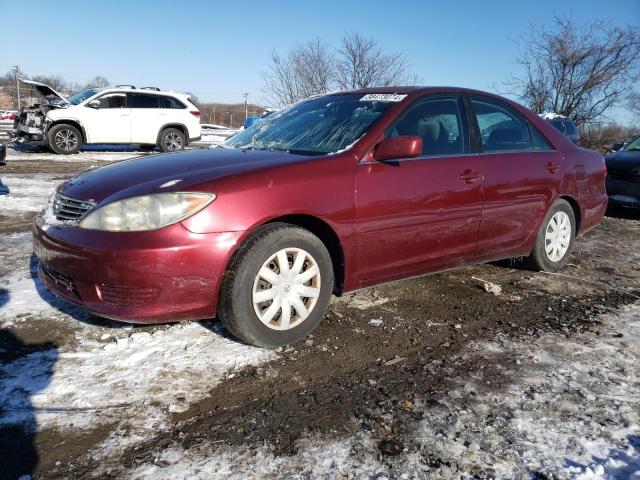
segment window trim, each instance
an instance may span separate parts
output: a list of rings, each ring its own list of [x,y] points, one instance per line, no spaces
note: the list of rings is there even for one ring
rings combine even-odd
[[[477,150],[476,154],[488,155],[492,154],[537,153],[554,152],[558,150],[548,139],[546,135],[538,128],[523,114],[516,109],[505,102],[499,99],[476,94],[470,95],[463,95],[467,100],[469,110],[473,119],[472,126],[475,129],[478,140]],[[526,124],[528,128],[529,137],[531,145],[531,149],[527,150],[511,150],[485,151],[482,141],[482,136],[477,117],[472,101],[474,99],[497,104],[513,114]],[[533,139],[531,132],[532,127],[538,133],[548,146],[549,150],[535,150]]]
[[[89,100],[92,101],[100,101],[101,98],[112,95],[124,95],[125,97],[126,105],[123,107],[116,107],[118,108],[110,107],[102,107],[101,105],[100,109],[104,109],[113,110],[130,108],[129,105],[129,100],[126,92],[110,91],[109,92],[105,92],[96,97],[92,99]],[[88,106],[88,101],[86,106]]]
[[[447,93],[425,95],[417,98],[406,106],[384,130],[383,135],[383,139],[389,138],[387,135],[389,131],[393,129],[398,122],[402,121],[405,116],[413,109],[424,103],[440,100],[454,100],[457,102],[462,126],[463,144],[463,152],[425,155],[421,155],[414,157],[393,159],[389,162],[404,161],[424,160],[459,157],[474,154],[471,150],[470,135],[470,129],[468,125],[468,118],[462,95]]]

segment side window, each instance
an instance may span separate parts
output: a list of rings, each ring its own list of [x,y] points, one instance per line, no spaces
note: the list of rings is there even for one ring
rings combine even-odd
[[[423,101],[410,107],[395,124],[387,130],[386,136],[390,137],[402,135],[410,135],[422,137],[423,142],[422,156],[453,155],[466,153],[466,140],[465,129],[462,122],[462,111],[459,98],[441,98]]]
[[[506,106],[490,100],[472,97],[471,101],[477,120],[482,140],[483,150],[487,152],[508,151],[532,151],[533,147],[528,122],[510,108]]]
[[[137,93],[129,93],[129,104],[130,108],[159,108],[158,96],[156,95]]]
[[[100,97],[98,99],[101,109],[112,108],[127,108],[127,99],[126,94],[120,93],[113,93],[111,94],[107,94]]]
[[[159,99],[160,104],[160,108],[173,109],[183,109],[187,107],[185,105],[177,99],[173,97],[165,96],[160,96]]]
[[[533,125],[529,125],[529,127],[533,148],[536,151],[548,151],[553,150],[553,147],[548,143],[537,129]]]

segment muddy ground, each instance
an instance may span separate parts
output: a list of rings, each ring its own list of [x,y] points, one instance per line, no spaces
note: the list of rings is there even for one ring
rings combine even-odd
[[[585,459],[574,466],[554,461],[554,442],[548,438],[529,439],[533,446],[524,448],[511,420],[550,402],[540,397],[536,406],[513,405],[529,395],[543,395],[529,390],[505,402],[527,382],[520,377],[538,349],[553,349],[555,345],[587,345],[605,338],[607,347],[629,359],[637,353],[637,342],[626,344],[630,333],[615,324],[625,306],[640,302],[640,215],[632,211],[611,210],[601,226],[579,239],[568,267],[559,275],[531,272],[515,261],[481,265],[387,285],[334,300],[322,324],[307,340],[249,364],[227,369],[214,381],[197,372],[189,379],[203,391],[193,399],[176,392],[177,409],[147,395],[145,406],[163,411],[163,419],[154,427],[140,419],[155,410],[135,410],[127,404],[109,406],[109,413],[93,412],[85,424],[64,424],[64,420],[41,420],[37,399],[32,400],[34,433],[23,435],[28,420],[5,424],[0,432],[0,443],[12,477],[30,473],[36,478],[210,478],[214,476],[331,478],[570,478],[596,470],[583,450],[568,441],[563,450]],[[0,360],[8,366],[4,376],[11,379],[19,362],[55,347],[61,358],[88,342],[123,333],[120,325],[84,315],[68,305],[52,302],[40,311],[21,311],[7,303],[0,339]],[[630,451],[623,476],[604,476],[592,478],[632,478],[640,464],[632,449],[639,453],[636,418],[620,420],[624,407],[638,415],[638,384],[636,376],[621,387],[621,398],[608,400],[588,392],[595,384],[620,381],[599,378],[579,395],[568,386],[559,411],[567,416],[549,420],[551,425],[565,420],[585,425],[581,412],[592,412],[602,430],[576,428],[571,439],[592,435],[597,443],[608,429],[630,428],[626,446],[612,436],[610,444]],[[58,182],[79,171],[104,164],[112,159],[92,161],[104,152],[91,152],[71,161],[35,153],[11,152],[8,165],[0,173],[8,186],[25,184],[35,178],[41,183]],[[30,255],[22,233],[27,231],[34,212],[26,208],[13,213],[0,203],[0,233],[7,241],[0,251],[0,287],[9,292],[18,291],[11,277],[19,266],[29,272]],[[206,335],[215,336],[224,346],[233,344],[214,320],[200,323]],[[503,287],[498,295],[486,291],[476,277]],[[136,333],[156,333],[176,326],[136,327]],[[169,376],[157,381],[157,388],[171,390],[175,377]],[[150,375],[143,364],[127,375]],[[0,394],[15,395],[16,387],[7,386]],[[554,374],[555,367],[544,370],[541,379]],[[637,328],[638,320],[633,317],[629,328]],[[47,415],[66,415],[63,409]]]

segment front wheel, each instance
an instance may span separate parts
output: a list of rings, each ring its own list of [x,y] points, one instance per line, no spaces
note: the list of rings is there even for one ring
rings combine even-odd
[[[181,131],[176,128],[165,128],[160,134],[160,139],[159,143],[160,147],[163,152],[171,152],[180,151],[184,149],[186,145],[186,137]]]
[[[285,224],[274,223],[264,226],[252,235],[236,254],[223,279],[219,308],[219,317],[225,328],[245,342],[261,347],[272,348],[296,342],[307,336],[320,322],[330,301],[334,283],[333,268],[331,258],[324,244],[314,235],[305,229]]]
[[[72,125],[64,124],[60,124],[52,127],[48,133],[48,140],[50,148],[57,154],[74,154],[78,152],[82,145],[82,136],[80,131]]]
[[[575,242],[576,228],[575,216],[572,207],[567,201],[560,199],[554,203],[547,213],[538,232],[535,245],[529,259],[532,267],[541,271],[556,272],[562,269],[566,264]]]

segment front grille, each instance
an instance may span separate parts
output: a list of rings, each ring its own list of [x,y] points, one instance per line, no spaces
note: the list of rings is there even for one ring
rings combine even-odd
[[[70,220],[76,220],[81,218],[89,211],[95,207],[95,202],[74,199],[60,194],[56,194],[53,203],[53,212],[56,218],[61,221]]]

